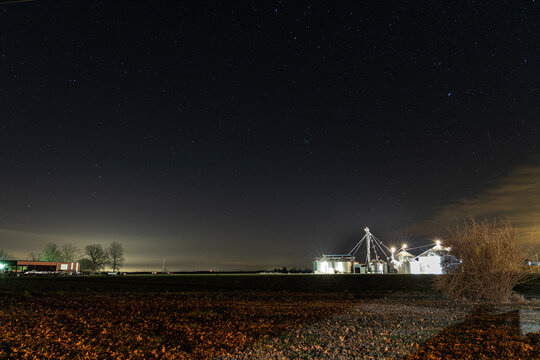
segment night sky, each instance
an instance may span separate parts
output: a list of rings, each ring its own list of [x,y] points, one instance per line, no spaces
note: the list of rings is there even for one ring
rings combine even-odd
[[[349,252],[368,225],[378,238],[391,242],[399,237],[420,245],[431,242],[435,226],[465,216],[510,216],[516,225],[533,232],[540,217],[540,46],[540,5],[535,1],[491,2],[484,1],[424,2],[196,1],[65,1],[31,1],[0,6],[0,247],[17,259],[41,250],[46,242],[71,243],[83,248],[86,244],[119,241],[125,246],[128,269],[158,270],[164,257],[170,270],[249,270],[282,267],[309,268],[312,258],[320,254]]]

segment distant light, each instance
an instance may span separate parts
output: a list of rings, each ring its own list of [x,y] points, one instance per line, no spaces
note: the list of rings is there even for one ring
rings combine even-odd
[[[402,246],[403,249],[407,248],[407,244],[404,243]]]
[[[397,250],[396,249],[395,247],[391,247],[390,251],[393,253]]]

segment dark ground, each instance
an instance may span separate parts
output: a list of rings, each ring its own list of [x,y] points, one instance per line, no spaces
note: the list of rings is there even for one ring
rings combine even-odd
[[[22,291],[26,290],[31,292],[52,291],[76,291],[95,290],[132,291],[177,291],[182,292],[201,291],[205,292],[226,291],[279,291],[302,292],[326,292],[335,293],[348,292],[356,294],[371,294],[396,291],[405,292],[431,292],[431,285],[435,277],[431,276],[397,275],[338,275],[334,276],[305,274],[301,275],[263,274],[245,274],[239,275],[217,274],[215,275],[137,275],[115,276],[67,276],[45,277],[8,277],[0,278],[0,291]]]
[[[518,314],[524,309],[535,316],[539,312],[540,277],[535,277],[515,289],[532,300],[506,306],[478,317],[473,303],[447,300],[431,288],[436,276],[408,275],[335,275],[229,274],[191,275],[68,276],[46,277],[0,277],[0,318],[5,327],[0,333],[0,359],[17,359],[38,354],[44,358],[79,357],[91,353],[93,358],[140,359],[199,359],[223,357],[229,359],[331,359],[370,358],[393,359],[409,356],[413,359],[427,359],[442,355],[438,349],[444,349],[445,357],[458,359],[474,354],[479,358],[493,358],[493,354],[505,354],[507,358],[534,358],[538,352],[538,332],[524,337],[519,328],[519,320],[511,322],[510,328],[498,313]],[[496,332],[504,342],[499,343],[492,336]]]
[[[319,275],[303,274],[299,275],[267,274],[244,274],[240,275],[217,274],[213,275],[137,275],[115,276],[67,276],[45,277],[0,277],[0,291],[26,291],[30,292],[103,290],[110,291],[174,291],[178,292],[253,291],[323,292],[328,293],[339,293],[346,292],[356,295],[374,295],[383,293],[402,292],[417,292],[435,294],[432,285],[437,275]],[[516,291],[526,296],[540,296],[540,276],[534,276],[527,282],[516,287]]]

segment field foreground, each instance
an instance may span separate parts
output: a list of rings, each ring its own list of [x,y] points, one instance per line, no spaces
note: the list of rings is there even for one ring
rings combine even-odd
[[[479,308],[474,305],[448,301],[420,286],[412,286],[411,292],[401,289],[402,284],[420,279],[403,278],[396,292],[384,284],[380,293],[366,291],[360,282],[374,281],[366,277],[345,277],[336,280],[328,278],[312,287],[324,286],[324,291],[310,291],[294,282],[322,281],[317,277],[233,277],[220,278],[221,288],[211,279],[198,277],[110,279],[86,278],[64,280],[56,279],[13,279],[0,283],[0,324],[0,359],[210,359],[282,359],[299,358],[310,359],[395,358],[406,357],[410,359],[449,358],[539,358],[539,332],[524,335],[520,329],[519,311],[525,309],[532,314],[540,313],[540,303],[536,301],[494,309]],[[356,292],[341,288],[340,281],[359,282]],[[200,287],[211,291],[195,291],[196,286],[209,281],[215,286]],[[275,285],[258,288],[266,281]],[[174,282],[179,290],[174,292]]]

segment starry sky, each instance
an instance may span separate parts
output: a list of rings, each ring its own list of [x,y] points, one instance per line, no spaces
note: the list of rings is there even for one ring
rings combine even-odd
[[[540,157],[540,6],[534,1],[497,2],[475,1],[445,2],[272,1],[36,1],[0,5],[0,247],[17,259],[41,250],[46,242],[73,243],[81,248],[92,243],[122,242],[126,251],[127,270],[159,270],[165,257],[169,270],[250,270],[283,267],[309,268],[312,258],[322,253],[347,253],[361,236],[366,225],[382,240],[402,239],[423,244],[432,240],[434,226],[464,216],[510,216],[521,227],[533,231],[540,216]]]

